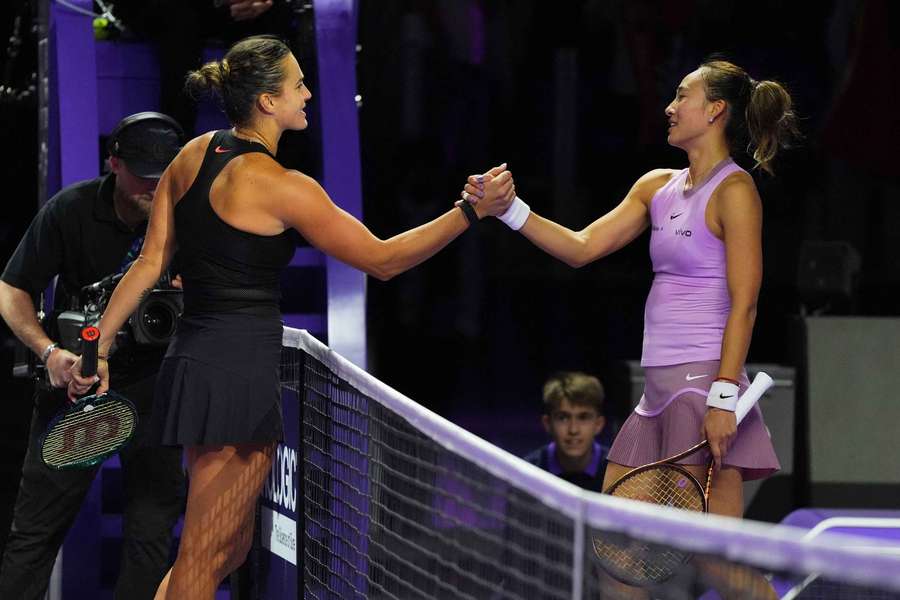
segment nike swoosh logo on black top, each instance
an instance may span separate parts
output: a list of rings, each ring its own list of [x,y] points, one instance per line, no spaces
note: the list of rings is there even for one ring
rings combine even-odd
[[[229,152],[233,149],[229,148],[226,148],[220,145],[213,150],[217,153],[224,153]]]

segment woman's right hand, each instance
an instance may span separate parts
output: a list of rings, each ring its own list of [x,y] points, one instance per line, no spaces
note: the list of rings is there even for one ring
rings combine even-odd
[[[68,371],[71,378],[68,385],[68,397],[70,401],[74,403],[78,398],[84,395],[99,381],[99,385],[95,393],[97,395],[105,393],[109,388],[109,372],[107,360],[98,357],[97,362],[97,374],[85,377],[81,376],[82,359],[80,355]]]
[[[461,195],[463,200],[471,204],[480,218],[487,216],[498,216],[505,212],[516,197],[514,181],[511,172],[506,169],[506,162],[481,175],[474,175],[469,177]]]

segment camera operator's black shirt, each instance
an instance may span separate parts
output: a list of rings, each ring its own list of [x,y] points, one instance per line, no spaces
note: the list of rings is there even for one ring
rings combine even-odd
[[[115,186],[115,174],[110,174],[102,177],[73,184],[59,191],[39,210],[0,277],[6,283],[29,293],[36,302],[55,275],[59,276],[56,286],[53,311],[45,309],[49,314],[79,308],[81,288],[119,271],[123,261],[136,238],[145,234],[146,223],[133,231],[117,217],[113,204],[113,193]],[[152,358],[158,368],[164,348],[141,348],[129,353],[115,354],[114,362],[134,362],[138,350],[141,357]],[[50,319],[49,334],[57,341],[54,319]]]
[[[136,237],[143,235],[145,225],[133,231],[118,219],[113,206],[114,174],[103,177],[76,183],[65,188],[52,197],[38,212],[2,274],[2,281],[27,292],[35,299],[45,290],[54,276],[59,274],[54,305],[57,310],[76,309],[81,288],[117,272]]]

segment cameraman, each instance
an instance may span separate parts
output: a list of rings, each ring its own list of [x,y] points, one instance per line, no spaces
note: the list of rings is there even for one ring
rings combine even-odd
[[[123,119],[110,137],[109,175],[67,186],[42,206],[5,269],[0,282],[0,313],[17,337],[38,357],[45,367],[46,377],[36,383],[34,413],[11,529],[0,568],[0,598],[38,600],[44,596],[57,552],[76,516],[98,468],[58,471],[47,468],[40,459],[40,438],[52,417],[66,405],[66,387],[76,355],[62,346],[56,318],[62,311],[82,308],[81,288],[124,269],[139,252],[158,179],[179,150],[182,132],[175,121],[159,113],[139,113]],[[134,440],[120,453],[124,485],[123,546],[115,599],[151,599],[169,567],[171,531],[183,507],[184,479],[179,448],[144,447],[144,424],[149,423],[155,377],[166,347],[127,346],[109,359],[117,376],[111,387],[134,403],[141,417]],[[36,300],[57,274],[54,306],[43,327],[36,315]]]

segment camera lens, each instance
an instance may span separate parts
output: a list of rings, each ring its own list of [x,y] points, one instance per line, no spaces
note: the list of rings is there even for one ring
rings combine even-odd
[[[180,290],[153,290],[149,295],[139,306],[137,310],[129,319],[130,328],[134,341],[139,345],[154,345],[158,346],[167,344],[176,331],[178,318],[182,311],[182,294]]]
[[[161,302],[150,304],[146,306],[141,319],[144,330],[149,337],[155,341],[166,341],[171,337],[175,330],[177,316],[174,311],[172,306],[167,303]]]

